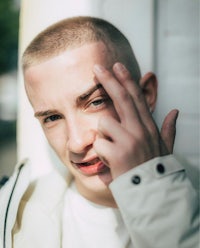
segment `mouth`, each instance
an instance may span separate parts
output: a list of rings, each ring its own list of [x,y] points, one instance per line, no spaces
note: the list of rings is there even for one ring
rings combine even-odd
[[[85,162],[79,163],[72,162],[73,165],[77,168],[78,168],[81,173],[85,175],[90,175],[101,174],[109,171],[110,170],[97,156],[96,158],[89,160]]]

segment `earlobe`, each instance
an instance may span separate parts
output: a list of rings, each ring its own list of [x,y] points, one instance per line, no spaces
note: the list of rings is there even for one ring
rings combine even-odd
[[[157,79],[155,74],[151,72],[149,72],[142,77],[140,81],[140,87],[141,87],[145,97],[147,104],[149,108],[150,112],[153,112],[155,108],[157,97],[157,90],[158,84]]]

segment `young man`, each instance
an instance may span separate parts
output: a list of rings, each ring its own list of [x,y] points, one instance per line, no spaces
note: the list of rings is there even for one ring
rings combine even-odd
[[[101,247],[118,248],[133,247],[137,248],[176,247],[186,248],[198,246],[198,205],[197,194],[188,179],[182,166],[172,154],[175,134],[175,123],[178,114],[178,110],[172,110],[165,119],[160,133],[152,117],[156,102],[157,90],[157,82],[154,73],[148,73],[141,78],[139,67],[127,39],[114,27],[105,21],[89,17],[79,17],[64,20],[50,27],[38,35],[27,48],[22,59],[26,91],[36,117],[40,122],[48,141],[55,151],[60,159],[73,176],[72,184],[67,185],[64,179],[55,171],[33,182],[29,182],[28,177],[31,162],[23,163],[16,175],[11,178],[1,193],[1,235],[3,247],[37,248],[44,247],[52,248],[63,247],[80,248]]]

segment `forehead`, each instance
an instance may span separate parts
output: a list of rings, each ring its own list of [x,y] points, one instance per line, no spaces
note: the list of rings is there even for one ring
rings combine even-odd
[[[94,52],[94,51],[100,54],[106,52],[107,55],[109,52],[110,56],[113,52],[111,52],[111,46],[108,44],[104,43],[104,41],[100,41],[94,42],[90,41],[92,42],[88,42],[81,44],[74,44],[67,46],[67,47],[60,50],[55,47],[55,50],[48,52],[48,54],[45,53],[43,56],[42,50],[39,56],[38,54],[39,52],[35,54],[35,53],[32,54],[29,60],[29,65],[28,63],[26,67],[25,65],[25,71],[28,69],[33,67],[44,63],[50,61],[55,58],[58,57],[62,56],[64,54],[73,54],[75,55],[77,53],[81,54],[84,50],[90,51],[90,53]]]
[[[62,63],[66,65],[64,66],[69,68],[74,66],[75,65],[81,65],[86,66],[90,64],[99,63],[101,60],[104,64],[106,63],[108,67],[112,64],[113,60],[112,56],[109,52],[106,45],[102,42],[95,42],[93,43],[89,43],[78,47],[72,48],[62,52],[57,56],[50,57],[49,59],[42,61],[32,65],[25,69],[24,73],[25,83],[28,82],[33,81],[29,79],[31,79],[33,75],[37,72],[42,71],[46,68],[55,67],[62,67]]]
[[[74,95],[81,94],[89,88],[95,83],[94,80],[93,65],[97,63],[98,64],[102,64],[107,67],[110,67],[112,60],[108,53],[106,46],[102,42],[93,43],[84,45],[83,46],[66,51],[57,56],[43,62],[39,64],[27,68],[24,74],[25,84],[28,96],[33,104],[33,100],[35,100],[39,98],[51,96],[59,97],[58,93],[63,94],[63,90],[70,93]]]

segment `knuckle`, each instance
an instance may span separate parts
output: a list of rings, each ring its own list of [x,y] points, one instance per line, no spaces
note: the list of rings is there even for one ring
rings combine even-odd
[[[151,124],[153,125],[150,125],[149,130],[150,134],[155,137],[159,136],[159,132],[157,126],[155,124]]]
[[[138,88],[135,94],[135,96],[138,102],[139,101],[140,102],[144,100],[144,96],[141,88]]]
[[[130,95],[127,91],[128,90],[122,89],[119,91],[118,97],[123,101],[126,102],[126,101],[130,101],[131,100],[131,96]]]
[[[140,140],[145,141],[145,140],[149,140],[150,138],[150,137],[149,133],[143,131],[143,132],[140,133]]]

